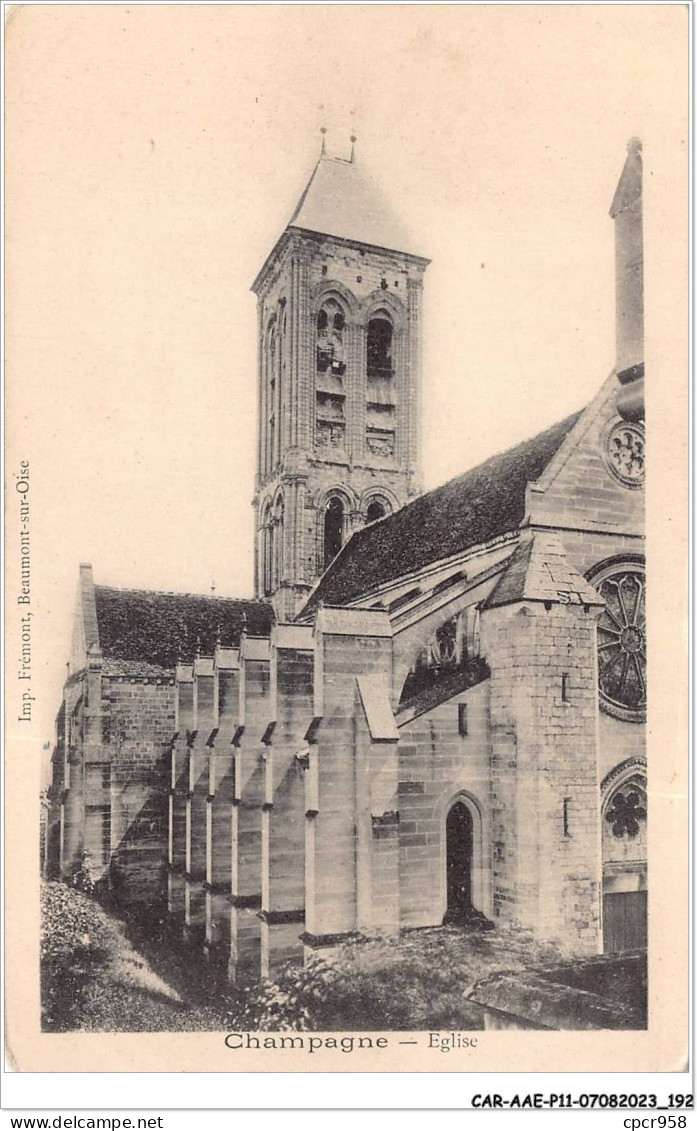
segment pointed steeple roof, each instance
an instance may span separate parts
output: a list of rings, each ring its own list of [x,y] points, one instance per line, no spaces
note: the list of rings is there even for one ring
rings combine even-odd
[[[352,137],[351,156],[349,160],[326,155],[324,140],[320,157],[284,231],[267,257],[252,286],[252,291],[258,294],[279,251],[294,232],[305,231],[337,238],[345,241],[397,252],[419,259],[425,265],[431,262],[419,250],[411,234],[394,215],[381,190],[355,159],[354,137]]]
[[[355,159],[347,160],[327,156],[323,152],[288,224],[288,228],[301,229],[382,248],[417,255],[414,240],[393,213],[379,188]]]

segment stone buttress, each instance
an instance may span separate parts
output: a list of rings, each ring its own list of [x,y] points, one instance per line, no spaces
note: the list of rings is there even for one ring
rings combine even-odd
[[[537,938],[558,943],[577,953],[594,953],[601,949],[601,874],[598,751],[598,710],[595,618],[603,605],[594,589],[569,566],[557,537],[527,534],[486,605],[481,622],[482,644],[491,672],[490,704],[494,914],[503,923],[516,923],[531,929]]]
[[[321,608],[315,622],[315,723],[307,756],[305,842],[306,953],[334,945],[357,930],[398,930],[399,920],[397,781],[397,737],[389,702],[392,661],[392,632],[386,612]]]

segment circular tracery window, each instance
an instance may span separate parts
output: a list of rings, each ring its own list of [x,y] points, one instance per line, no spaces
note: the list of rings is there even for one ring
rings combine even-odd
[[[645,477],[645,433],[642,424],[619,421],[612,426],[606,437],[605,452],[607,465],[614,476],[627,487],[638,487],[643,485]]]
[[[636,839],[647,816],[645,790],[630,783],[616,790],[605,813],[605,819],[611,828],[612,834],[616,839],[621,839],[625,836],[629,839]]]
[[[593,584],[605,603],[605,607],[598,620],[598,657],[600,704],[612,715],[630,721],[644,721],[646,713],[646,638],[645,573],[642,565],[630,562],[606,567],[593,578]]]

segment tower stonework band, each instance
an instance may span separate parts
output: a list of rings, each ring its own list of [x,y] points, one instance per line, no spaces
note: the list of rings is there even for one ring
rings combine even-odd
[[[322,155],[292,216],[252,285],[258,301],[258,407],[254,599],[114,589],[95,583],[90,565],[81,566],[72,654],[58,721],[45,858],[46,875],[65,878],[86,865],[124,906],[166,906],[173,930],[239,981],[272,976],[282,963],[330,953],[351,935],[450,924],[481,930],[515,924],[575,955],[630,951],[647,945],[647,832],[642,165],[640,142],[632,140],[613,202],[617,293],[617,363],[587,407],[430,492],[421,493],[422,291],[428,264],[359,163]]]

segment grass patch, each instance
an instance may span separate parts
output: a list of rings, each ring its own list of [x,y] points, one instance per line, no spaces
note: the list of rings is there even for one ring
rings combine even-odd
[[[192,1006],[182,993],[141,953],[133,947],[126,934],[126,924],[104,910],[94,899],[60,883],[47,883],[42,886],[41,975],[42,1029],[51,1032],[78,1031],[122,1032],[195,1031],[219,1031],[225,1028],[225,1015],[199,1001]]]
[[[229,984],[224,953],[218,961],[207,962],[200,947],[187,947],[165,916],[153,910],[121,920],[108,913],[95,900],[61,884],[45,884],[43,891],[42,965],[43,1026],[50,1031],[108,1031],[117,1032],[298,1030],[303,1031],[475,1030],[483,1028],[482,1010],[464,997],[467,987],[495,972],[515,972],[554,965],[561,957],[555,949],[537,943],[526,933],[500,929],[482,933],[466,933],[454,926],[407,931],[398,939],[358,936],[329,961],[317,956],[308,966],[285,965],[273,980],[239,990]]]

